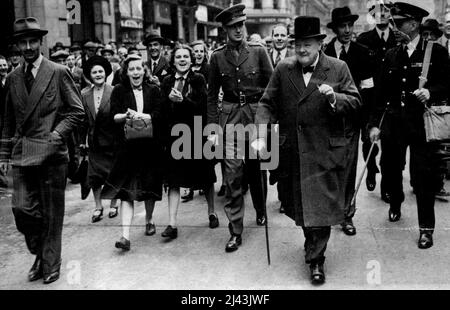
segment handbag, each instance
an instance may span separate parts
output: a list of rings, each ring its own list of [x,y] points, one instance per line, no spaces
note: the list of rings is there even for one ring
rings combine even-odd
[[[448,140],[450,139],[450,107],[443,105],[433,105],[429,107],[425,105],[425,111],[423,115],[426,139],[427,142],[436,142]],[[430,64],[433,42],[429,41],[427,44],[424,58],[422,72],[419,83],[419,89],[423,87],[427,80],[428,73]]]
[[[127,119],[124,127],[125,139],[128,140],[132,140],[144,138],[153,138],[153,128],[151,118],[145,118],[139,117],[135,118]]]

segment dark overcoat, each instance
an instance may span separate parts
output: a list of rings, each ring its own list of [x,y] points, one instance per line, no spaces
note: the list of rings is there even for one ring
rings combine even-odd
[[[349,155],[348,140],[345,136],[345,116],[351,113],[355,113],[361,108],[361,99],[347,65],[343,61],[329,57],[321,53],[319,61],[308,85],[304,83],[301,66],[296,57],[289,57],[278,64],[259,104],[256,116],[256,124],[265,124],[278,121],[280,138],[279,147],[279,166],[274,172],[283,189],[286,214],[295,220],[296,225],[310,227],[335,225],[342,222],[344,213],[345,185],[345,171]],[[326,97],[319,93],[318,88],[321,84],[331,85],[336,93],[336,110],[332,109]]]

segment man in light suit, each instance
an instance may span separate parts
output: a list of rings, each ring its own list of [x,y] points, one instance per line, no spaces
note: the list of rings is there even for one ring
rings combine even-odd
[[[347,153],[349,142],[345,134],[345,117],[358,113],[361,107],[361,99],[346,63],[338,59],[327,56],[320,51],[325,34],[320,34],[320,21],[317,17],[300,16],[295,19],[295,46],[296,56],[287,58],[277,65],[258,107],[255,122],[258,128],[266,128],[265,124],[279,122],[279,166],[273,173],[277,174],[278,182],[282,184],[286,215],[295,221],[296,225],[302,227],[305,237],[305,263],[310,264],[311,280],[313,284],[321,284],[325,282],[324,263],[325,259],[324,255],[331,232],[331,226],[339,224],[344,220],[346,172],[348,161]],[[266,132],[261,132],[259,138],[252,142],[253,149],[261,153],[266,147]]]
[[[68,153],[66,142],[73,129],[82,124],[84,117],[84,111],[79,93],[68,68],[52,62],[41,55],[42,38],[48,31],[41,29],[37,20],[32,17],[15,20],[12,38],[22,52],[25,62],[22,67],[12,72],[7,78],[7,93],[5,111],[1,126],[2,136],[0,147],[0,167],[5,173],[12,165],[13,187],[13,196],[12,200],[13,210],[18,230],[24,234],[29,251],[37,257],[28,275],[29,280],[34,281],[42,278],[45,284],[51,283],[59,279],[61,260],[61,241],[65,204],[65,193]]]
[[[270,51],[269,55],[272,62],[272,66],[275,67],[279,62],[287,57],[293,56],[294,54],[288,47],[288,39],[289,39],[287,27],[282,24],[273,26],[275,27],[272,30],[272,42],[273,47]]]

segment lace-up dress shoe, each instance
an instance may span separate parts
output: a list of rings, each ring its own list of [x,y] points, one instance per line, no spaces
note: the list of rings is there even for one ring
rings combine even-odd
[[[368,174],[366,178],[366,186],[368,191],[374,191],[374,190],[376,186],[376,175],[372,173]]]
[[[395,222],[399,221],[401,217],[401,213],[400,208],[392,208],[392,206],[389,210],[389,221],[391,222]]]
[[[217,228],[219,226],[219,222],[218,218],[216,214],[210,214],[209,217],[209,227],[212,229]]]
[[[35,281],[42,278],[43,277],[42,266],[42,262],[40,258],[38,257],[36,257],[35,261],[32,266],[28,274],[28,279],[30,282]]]
[[[49,284],[54,282],[58,280],[60,276],[60,272],[59,270],[47,275],[45,275],[43,279],[43,283],[45,284]]]
[[[341,226],[343,231],[346,235],[351,236],[356,235],[356,229],[352,221],[347,221],[341,224]]]
[[[145,235],[150,236],[154,235],[156,232],[156,228],[154,223],[148,223],[147,225],[146,223]]]
[[[425,249],[429,248],[433,246],[433,241],[432,234],[430,233],[422,233],[421,231],[418,243],[418,247],[421,249]]]
[[[162,237],[166,238],[175,239],[177,238],[178,232],[177,228],[173,228],[170,224],[163,232],[162,235]]]
[[[310,265],[311,277],[311,283],[314,285],[320,285],[324,283],[325,281],[325,275],[324,271],[323,264],[313,264],[315,265]]]
[[[242,243],[242,240],[241,235],[232,235],[228,242],[227,242],[225,250],[227,252],[233,252],[237,250]]]
[[[120,240],[115,243],[115,247],[121,249],[125,251],[129,251],[130,249],[131,244],[129,240],[123,237],[121,237]]]
[[[256,222],[258,226],[264,226],[266,222],[266,217],[264,215],[261,215],[257,216]]]

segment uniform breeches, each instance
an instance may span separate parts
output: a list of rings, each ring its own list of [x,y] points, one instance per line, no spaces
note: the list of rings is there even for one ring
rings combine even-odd
[[[27,167],[13,167],[12,171],[13,175],[13,192],[12,203],[17,229],[24,234],[27,246],[31,253],[41,257],[43,264],[43,271],[45,275],[59,270],[61,262],[61,242],[65,204],[65,193],[67,164]]]

